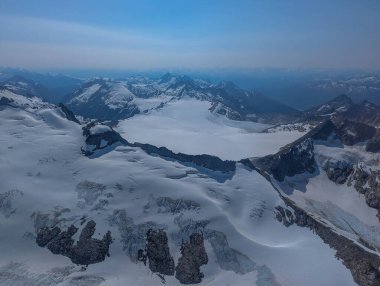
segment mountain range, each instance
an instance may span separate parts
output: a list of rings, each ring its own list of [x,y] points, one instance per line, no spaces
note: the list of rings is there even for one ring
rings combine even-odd
[[[96,78],[78,82],[70,81],[70,91],[57,102],[51,98],[51,90],[40,82],[15,75],[5,78],[0,89],[1,146],[0,235],[0,285],[170,285],[187,284],[214,285],[380,285],[380,164],[380,107],[368,101],[356,102],[344,94],[302,112],[256,92],[244,90],[227,81],[216,83],[168,73],[159,78],[134,76],[123,79]]]

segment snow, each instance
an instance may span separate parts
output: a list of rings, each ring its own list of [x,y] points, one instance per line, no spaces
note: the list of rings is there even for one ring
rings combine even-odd
[[[4,97],[12,101],[10,105],[25,108],[34,108],[46,106],[51,106],[50,104],[43,102],[42,98],[34,97],[30,98],[19,95],[8,90],[0,90],[0,98]]]
[[[314,151],[316,160],[319,166],[319,172],[310,175],[302,174],[291,177],[286,177],[284,182],[275,182],[286,197],[287,196],[299,206],[320,220],[326,222],[330,225],[339,233],[343,233],[348,237],[355,241],[361,238],[380,250],[380,231],[377,210],[368,206],[365,199],[364,195],[360,194],[355,190],[353,185],[349,186],[345,184],[340,185],[333,182],[329,179],[322,167],[327,160],[340,161],[346,161],[356,166],[364,165],[373,169],[378,169],[378,164],[373,155],[366,152],[359,146],[354,146],[334,147],[318,144],[314,144]]]
[[[180,152],[190,154],[209,154],[217,156],[223,159],[234,160],[238,160],[249,157],[262,156],[275,153],[283,146],[301,137],[304,133],[296,130],[267,133],[261,132],[271,126],[269,125],[253,122],[229,120],[223,116],[212,114],[209,110],[211,104],[206,101],[184,98],[184,99],[172,101],[160,110],[154,110],[147,114],[141,114],[125,120],[120,121],[116,130],[129,141],[134,142],[149,143],[158,146],[164,146],[176,152]]]
[[[99,134],[111,131],[113,130],[108,126],[104,125],[97,124],[99,125],[96,125],[90,128],[90,134],[94,135],[95,134]]]
[[[70,101],[70,103],[73,102],[77,102],[86,103],[101,87],[101,85],[99,84],[94,84],[84,90],[83,92]]]
[[[209,256],[209,263],[202,267],[205,277],[200,285],[264,285],[275,281],[284,286],[304,285],[313,286],[355,285],[349,271],[334,256],[334,251],[308,229],[294,226],[287,228],[275,220],[273,207],[282,203],[276,191],[263,177],[239,164],[235,173],[231,178],[222,182],[214,180],[210,174],[205,174],[191,167],[187,167],[175,162],[148,155],[140,149],[120,146],[98,158],[90,159],[81,154],[80,149],[84,142],[81,126],[67,120],[56,110],[37,110],[33,113],[8,107],[0,111],[0,172],[1,192],[18,189],[23,195],[12,201],[13,214],[6,219],[0,212],[0,272],[0,285],[69,285],[72,278],[78,277],[105,280],[101,285],[162,285],[161,279],[141,263],[134,264],[122,249],[121,237],[117,227],[109,224],[109,219],[115,209],[124,209],[135,224],[152,221],[165,226],[168,233],[170,250],[176,262],[179,256],[179,244],[174,238],[179,229],[174,219],[180,216],[169,213],[158,213],[153,199],[164,196],[191,200],[200,204],[200,212],[184,211],[182,217],[196,220],[209,220],[208,228],[223,232],[227,237],[229,246],[246,255],[255,265],[254,270],[244,275],[221,269],[217,263],[211,245],[206,241],[206,250]],[[51,254],[47,249],[38,247],[33,239],[35,218],[38,212],[60,220],[59,224],[62,228],[73,223],[81,227],[78,220],[83,216],[96,221],[96,237],[102,236],[109,228],[115,240],[110,249],[110,256],[103,262],[88,266],[87,271],[82,271],[65,257]],[[86,181],[105,186],[92,205],[84,204],[78,195],[77,186]],[[207,127],[204,117],[193,126],[203,123],[206,130],[218,126],[223,118],[214,118]],[[167,285],[178,285],[178,281],[173,277],[165,277]],[[101,209],[94,208],[101,199],[110,203]],[[234,128],[242,131],[242,127],[227,126],[226,129]],[[252,129],[259,128],[255,125],[247,125]]]
[[[128,88],[126,83],[124,82],[119,82],[121,83],[116,83],[112,84],[110,91],[108,92],[106,97],[105,100],[106,105],[111,109],[115,109],[122,108],[134,99],[134,95]]]

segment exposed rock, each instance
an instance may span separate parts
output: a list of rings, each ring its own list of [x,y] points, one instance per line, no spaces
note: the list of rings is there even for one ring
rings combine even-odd
[[[363,123],[348,120],[344,119],[345,120],[336,123],[337,127],[337,133],[339,137],[343,144],[351,146],[357,143],[366,141],[372,139],[376,133],[376,128],[372,126],[367,125]]]
[[[62,255],[69,257],[71,257],[72,250],[74,242],[73,236],[75,235],[78,230],[79,229],[72,225],[67,229],[69,230],[61,232],[59,228],[59,233],[56,229],[54,233],[58,233],[57,235],[53,237],[53,229],[49,234],[46,229],[43,233],[50,235],[48,236],[53,238],[47,243],[47,247],[53,254]],[[41,241],[45,240],[46,241],[48,239],[42,239],[41,236],[42,232],[38,232],[36,242],[37,240]]]
[[[348,183],[349,185],[354,184],[354,187],[357,191],[365,196],[367,205],[378,210],[379,213],[380,211],[380,171],[369,170],[365,170],[360,167],[356,167],[354,172]]]
[[[218,157],[210,155],[205,154],[199,155],[190,155],[182,153],[175,153],[165,147],[158,147],[148,144],[139,143],[135,143],[128,143],[129,146],[134,147],[139,147],[149,154],[156,154],[160,156],[176,160],[185,163],[189,163],[197,165],[211,170],[224,172],[234,172],[236,169],[236,162],[228,160],[223,160]]]
[[[108,254],[109,246],[112,242],[111,233],[108,231],[101,240],[93,238],[92,237],[95,231],[96,222],[92,221],[89,221],[82,231],[78,241],[75,246],[73,237],[79,229],[72,225],[70,226],[67,231],[63,231],[58,227],[54,227],[52,230],[46,227],[39,230],[37,234],[36,243],[41,247],[46,247],[54,254],[62,255],[70,258],[73,263],[78,264],[85,265],[97,263],[103,261]]]
[[[45,227],[43,229],[42,227],[38,233],[36,240],[37,245],[41,247],[45,247],[49,242],[53,240],[53,238],[57,237],[61,230],[59,227],[54,227],[54,228],[50,230],[49,228]]]
[[[203,234],[195,233],[190,236],[190,242],[183,242],[181,248],[181,252],[182,256],[179,258],[177,267],[176,268],[176,273],[175,277],[183,284],[191,284],[200,283],[202,278],[205,276],[200,271],[200,266],[208,263],[208,257],[204,247],[204,243]]]
[[[280,222],[284,224],[285,226],[289,226],[293,224],[294,222],[294,218],[293,214],[290,210],[286,209],[285,209],[281,206],[276,206],[275,208],[277,212],[276,213],[276,219]]]
[[[1,97],[0,100],[0,106],[7,105],[8,105],[13,102],[13,100],[6,97]]]
[[[336,233],[326,226],[315,220],[304,211],[294,205],[294,203],[289,200],[284,198],[286,202],[294,211],[295,222],[298,226],[307,227],[317,234],[323,241],[331,247],[336,250],[336,257],[342,260],[343,264],[350,270],[355,282],[362,286],[375,286],[380,285],[380,259],[378,255],[368,252],[358,245],[345,237]]]
[[[59,106],[62,111],[65,115],[67,119],[76,123],[80,124],[79,120],[75,117],[74,113],[65,106],[64,104],[60,103],[59,102]]]
[[[371,152],[375,153],[380,151],[380,130],[377,129],[376,135],[373,136],[368,142],[366,146],[366,150],[367,152]]]
[[[95,228],[96,224],[94,221],[89,221],[82,231],[79,240],[72,250],[71,261],[76,264],[85,265],[92,264],[100,262],[104,260],[106,255],[109,256],[109,246],[112,242],[111,232],[109,231],[105,234],[101,240],[93,238],[92,237],[95,232]]]
[[[313,148],[314,150],[312,139],[308,138],[303,141],[299,142],[297,141],[293,144],[292,144],[286,146],[276,154],[263,157],[255,160],[254,165],[260,168],[273,175],[274,178],[279,181],[283,181],[286,176],[293,176],[299,174],[306,173],[304,172],[312,173],[316,171],[317,167],[314,157]]]
[[[200,204],[191,200],[181,199],[174,199],[167,197],[160,197],[156,199],[156,203],[159,208],[159,212],[164,213],[171,212],[169,213],[175,214],[185,210],[199,210],[200,208]]]
[[[146,235],[149,229],[153,229],[155,230],[162,229],[166,226],[162,225],[158,225],[155,223],[150,221],[139,224],[135,224],[132,218],[128,217],[125,210],[115,210],[109,220],[111,226],[117,225],[121,236],[121,241],[123,245],[123,249],[127,254],[132,262],[137,263],[138,261],[142,261],[142,256],[146,247]]]
[[[183,163],[194,164],[201,167],[216,171],[220,171],[224,173],[229,172],[234,172],[236,169],[236,162],[229,160],[223,160],[218,157],[206,154],[196,155],[190,155],[182,153],[175,153],[165,147],[157,147],[149,144],[137,143],[139,142],[131,143],[120,136],[120,134],[115,131],[109,126],[108,131],[92,134],[90,129],[95,126],[95,122],[93,122],[83,127],[83,134],[86,138],[85,142],[86,144],[85,148],[82,147],[82,153],[88,156],[93,155],[96,150],[101,150],[108,146],[118,143],[127,146],[140,148],[149,154],[155,154],[165,158],[167,158],[178,161]]]
[[[338,184],[344,184],[353,171],[353,166],[347,162],[345,161],[335,161],[329,160],[321,167],[325,170],[327,175],[330,180]]]
[[[110,146],[116,143],[119,143],[127,146],[128,142],[120,136],[120,134],[115,131],[110,127],[103,125],[106,127],[104,132],[92,133],[91,130],[96,124],[93,121],[82,128],[83,134],[86,138],[85,142],[86,144],[85,148],[82,148],[82,152],[87,156],[91,156],[96,150],[100,150],[106,148],[104,147]]]
[[[176,217],[174,221],[181,230],[177,233],[171,235],[174,241],[181,245],[183,241],[188,241],[190,236],[194,233],[203,233],[205,239],[210,242],[214,253],[217,259],[217,262],[221,269],[232,271],[240,274],[244,274],[254,270],[255,264],[249,257],[230,247],[226,235],[222,232],[210,229],[206,226],[209,224],[209,220],[194,220],[189,218],[185,218],[182,214]]]
[[[153,230],[149,230],[147,233],[147,240],[146,251],[149,262],[149,267],[152,272],[157,273],[164,275],[174,275],[174,260],[170,253],[168,245],[168,239],[165,231],[161,230],[157,231]]]

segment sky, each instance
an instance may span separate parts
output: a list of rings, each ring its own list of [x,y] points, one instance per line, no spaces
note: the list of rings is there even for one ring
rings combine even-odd
[[[68,0],[62,1],[40,0],[0,0],[0,66],[7,66],[40,69],[117,69],[140,70],[174,68],[206,69],[243,68],[290,68],[294,69],[313,68],[341,68],[380,69],[380,1],[376,0],[195,0],[188,1],[182,0]]]

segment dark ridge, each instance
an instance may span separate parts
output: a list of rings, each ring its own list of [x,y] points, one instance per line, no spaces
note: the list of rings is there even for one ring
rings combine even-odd
[[[380,260],[379,256],[367,251],[352,241],[345,237],[336,233],[328,227],[319,222],[310,216],[303,210],[295,205],[291,200],[282,197],[286,204],[294,210],[294,216],[287,212],[285,217],[281,211],[277,213],[279,220],[280,218],[286,227],[294,223],[299,226],[308,228],[319,236],[323,241],[336,251],[335,256],[342,261],[346,268],[349,269],[355,282],[362,286],[376,286],[380,285]]]
[[[95,150],[99,150],[116,143],[120,143],[127,146],[140,148],[148,154],[155,154],[164,158],[172,159],[180,162],[193,164],[214,171],[220,171],[224,173],[236,171],[236,161],[223,160],[218,157],[206,154],[196,155],[190,155],[182,153],[175,153],[165,147],[157,147],[153,145],[135,142],[136,143],[131,143],[120,136],[120,134],[113,130],[102,133],[94,134],[90,134],[90,130],[96,123],[91,123],[84,127],[83,128],[83,135],[86,137],[85,144],[97,146],[93,151],[87,151],[82,148],[82,152],[87,156],[93,155]],[[101,140],[107,141],[107,145],[105,147],[101,147]]]
[[[59,105],[58,105],[62,111],[65,115],[67,119],[76,123],[80,124],[79,120],[75,117],[74,113],[63,104],[64,103],[59,103]]]

